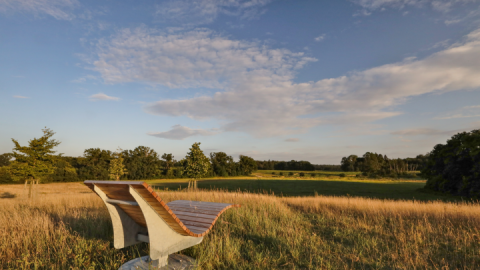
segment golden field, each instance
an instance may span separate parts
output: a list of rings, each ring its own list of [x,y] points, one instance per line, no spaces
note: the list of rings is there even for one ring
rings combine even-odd
[[[200,269],[480,269],[480,204],[460,203],[397,201],[349,197],[320,196],[310,197],[276,197],[272,195],[239,192],[201,191],[159,191],[159,195],[167,202],[180,199],[233,203],[242,204],[241,208],[230,209],[224,213],[201,244],[182,252],[197,259]],[[146,244],[119,250],[113,248],[111,223],[106,208],[100,199],[81,183],[40,184],[33,199],[28,199],[24,192],[24,185],[0,185],[0,269],[115,269],[128,260],[148,254],[148,248]]]

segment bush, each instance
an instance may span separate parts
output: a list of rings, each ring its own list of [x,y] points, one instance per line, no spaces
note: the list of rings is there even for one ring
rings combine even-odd
[[[289,176],[293,176],[295,174],[293,172],[289,172],[288,174]]]
[[[316,173],[311,173],[311,175],[310,173],[311,177],[315,177],[316,175]]]
[[[346,174],[345,173],[341,173],[340,172],[339,177],[346,177]]]
[[[279,175],[282,176],[285,174],[283,172],[279,172]]]
[[[300,177],[304,177],[305,175],[305,173],[304,172],[300,172],[299,175]]]
[[[270,174],[274,175],[277,173],[273,172]]]

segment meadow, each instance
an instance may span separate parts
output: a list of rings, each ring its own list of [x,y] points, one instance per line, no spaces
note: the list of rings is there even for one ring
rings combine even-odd
[[[213,231],[205,237],[203,243],[181,252],[197,259],[200,269],[478,269],[480,265],[480,207],[477,203],[407,200],[391,200],[345,196],[329,196],[321,195],[305,197],[287,196],[282,197],[271,194],[257,194],[246,191],[228,191],[201,189],[196,191],[158,189],[159,195],[168,202],[180,199],[235,203],[242,204],[241,208],[231,209],[224,213],[215,225]],[[40,184],[34,199],[26,199],[22,185],[0,185],[0,269],[116,269],[126,261],[148,253],[148,246],[144,244],[120,250],[114,249],[112,244],[113,234],[108,212],[100,199],[81,183]]]

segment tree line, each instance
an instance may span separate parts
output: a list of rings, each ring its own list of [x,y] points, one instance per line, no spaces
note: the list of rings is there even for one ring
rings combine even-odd
[[[310,171],[314,171],[315,169],[314,165],[307,161],[298,161],[294,160],[288,161],[274,161],[276,160],[261,161],[257,160],[256,163],[258,170],[287,170]]]
[[[428,155],[418,155],[414,158],[404,158],[390,159],[385,155],[367,152],[362,156],[352,155],[342,158],[340,167],[344,171],[360,171],[363,175],[371,177],[391,177],[408,176],[412,172],[422,170],[424,167],[428,158]]]
[[[51,137],[56,133],[45,127],[42,137],[30,140],[27,146],[22,146],[13,138],[14,147],[11,153],[0,154],[0,182],[5,183],[19,182],[28,179],[39,179],[43,182],[67,182],[89,180],[139,180],[165,178],[195,178],[221,176],[234,176],[249,175],[257,169],[257,164],[251,157],[240,155],[239,161],[235,162],[232,157],[223,152],[210,153],[210,157],[206,157],[200,147],[200,143],[193,144],[185,158],[178,160],[170,153],[165,153],[161,156],[154,150],[145,146],[139,146],[132,150],[125,150],[119,149],[115,152],[98,148],[86,149],[82,157],[70,157],[58,154],[53,150],[61,143]]]

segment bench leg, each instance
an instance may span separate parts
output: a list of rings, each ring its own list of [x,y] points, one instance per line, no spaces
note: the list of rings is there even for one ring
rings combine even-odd
[[[156,260],[152,260],[151,263],[152,266],[155,270],[155,267],[158,268],[165,266],[168,264],[168,255],[163,257],[162,257]]]

